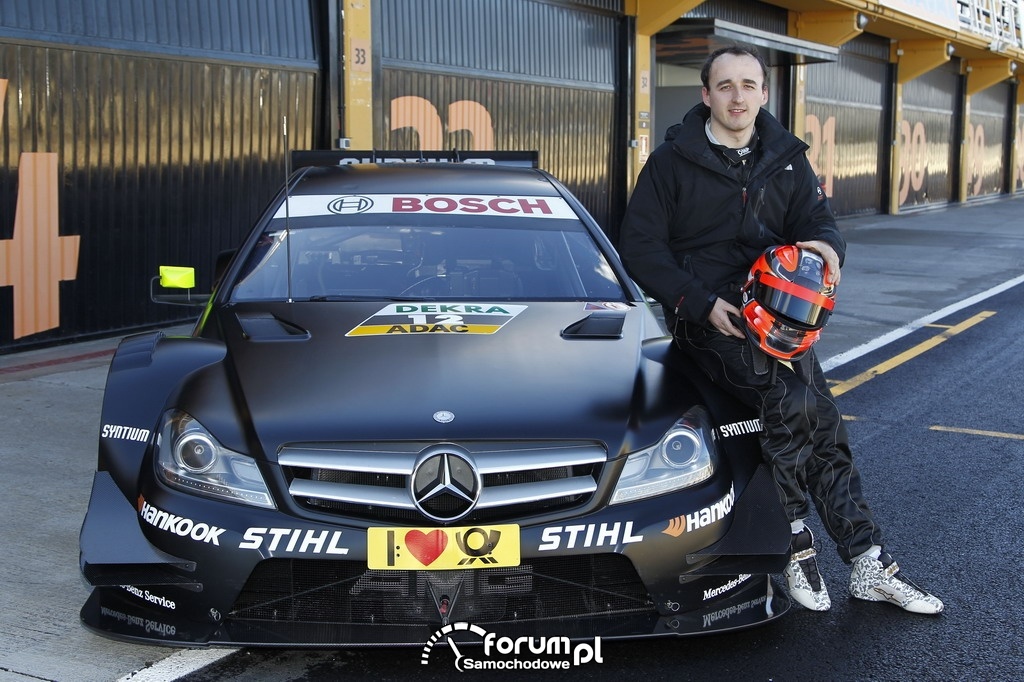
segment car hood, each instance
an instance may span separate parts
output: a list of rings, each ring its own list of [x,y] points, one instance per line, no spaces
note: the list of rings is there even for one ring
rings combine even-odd
[[[646,335],[660,335],[649,309],[633,306],[572,303],[397,304],[338,302],[305,302],[254,306],[231,306],[216,313],[216,326],[228,349],[226,370],[240,415],[248,415],[255,433],[271,458],[282,443],[383,440],[558,439],[600,440],[616,453],[644,399],[639,380],[643,373],[642,342]]]

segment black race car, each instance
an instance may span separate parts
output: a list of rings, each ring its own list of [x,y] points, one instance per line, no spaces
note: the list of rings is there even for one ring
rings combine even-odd
[[[81,571],[94,588],[80,614],[87,627],[113,637],[174,645],[291,646],[422,644],[441,627],[464,622],[506,636],[627,637],[718,632],[771,621],[791,605],[769,576],[787,562],[790,529],[760,456],[758,418],[727,397],[677,356],[661,322],[625,273],[608,239],[566,187],[530,163],[346,163],[341,153],[297,156],[289,181],[204,298],[189,290],[192,270],[165,269],[161,283],[185,292],[154,288],[153,298],[204,305],[191,336],[144,333],[124,338],[111,362],[102,409],[97,470],[81,535]]]

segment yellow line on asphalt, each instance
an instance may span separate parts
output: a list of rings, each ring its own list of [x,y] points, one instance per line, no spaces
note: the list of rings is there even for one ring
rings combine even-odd
[[[1018,434],[979,430],[935,425],[928,428],[929,430],[984,436],[1021,440],[1024,440],[1024,434]]]
[[[850,379],[838,383],[830,388],[834,396],[838,396],[861,385],[874,378],[920,355],[952,337],[996,314],[994,311],[982,311],[973,317],[947,329],[939,334],[888,360]]]

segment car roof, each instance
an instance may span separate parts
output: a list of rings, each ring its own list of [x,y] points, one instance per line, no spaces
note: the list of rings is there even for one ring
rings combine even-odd
[[[560,193],[547,174],[533,168],[465,163],[449,163],[428,162],[416,163],[352,164],[348,165],[307,167],[299,170],[301,174],[292,190],[292,194],[328,194],[342,192],[346,194],[386,194],[399,192],[425,194],[464,194],[487,195],[556,196]]]

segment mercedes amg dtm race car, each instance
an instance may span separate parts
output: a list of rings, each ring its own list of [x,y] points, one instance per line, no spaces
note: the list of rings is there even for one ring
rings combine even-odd
[[[789,526],[759,453],[760,422],[677,356],[659,318],[625,272],[608,239],[576,198],[553,177],[513,153],[467,162],[360,163],[359,153],[297,153],[285,187],[221,271],[209,296],[196,295],[192,269],[164,268],[153,299],[204,305],[190,336],[144,333],[124,338],[111,361],[102,407],[97,469],[80,538],[80,568],[93,589],[80,614],[86,626],[107,636],[172,645],[291,646],[422,644],[441,626],[468,622],[504,636],[628,637],[719,632],[771,621],[791,606],[771,578],[788,560]]]

